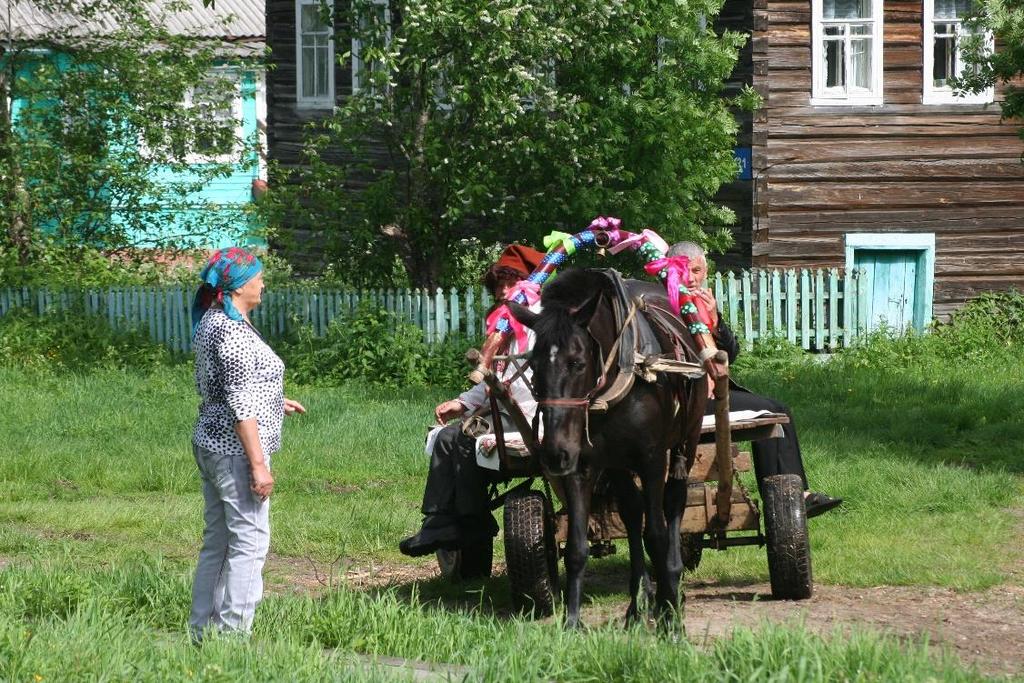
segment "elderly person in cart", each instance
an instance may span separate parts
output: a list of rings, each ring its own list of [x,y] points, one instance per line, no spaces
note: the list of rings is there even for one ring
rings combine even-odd
[[[842,499],[809,490],[796,431],[790,409],[780,402],[754,393],[745,388],[733,383],[730,392],[730,409],[738,411],[763,410],[787,415],[789,423],[783,426],[783,437],[758,440],[752,443],[754,467],[759,487],[763,479],[770,476],[784,474],[794,474],[799,476],[803,482],[806,516],[811,518],[833,509],[842,503]],[[716,300],[705,282],[708,270],[705,251],[695,242],[680,242],[670,247],[668,257],[683,256],[688,258],[689,279],[684,284],[693,292],[710,316],[712,332],[718,347],[728,353],[730,362],[734,362],[739,352],[739,345],[734,334],[718,313]],[[706,415],[714,415],[715,405],[713,398],[707,402]]]
[[[490,511],[488,489],[489,471],[478,466],[476,456],[476,437],[464,433],[461,422],[449,425],[433,433],[428,445],[431,456],[421,511],[424,517],[420,531],[400,542],[399,548],[403,554],[414,557],[430,554],[440,549],[453,551],[495,536],[498,528]],[[507,247],[484,275],[483,282],[498,302],[506,299],[510,289],[536,269],[544,257],[543,253],[522,245],[514,244]],[[435,414],[438,425],[444,425],[451,420],[470,414],[478,414],[489,404],[485,385],[481,382],[456,398],[438,405]],[[529,373],[526,364],[507,363],[499,373],[500,379],[508,386],[510,395],[531,421],[536,411],[536,403],[528,383]],[[525,336],[519,340],[512,338],[509,355],[526,353],[533,345],[533,333],[524,329]],[[507,431],[515,431],[507,415],[489,416],[490,420],[501,419]]]

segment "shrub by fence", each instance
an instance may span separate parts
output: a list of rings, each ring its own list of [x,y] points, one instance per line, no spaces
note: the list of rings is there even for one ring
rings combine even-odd
[[[866,301],[859,273],[836,269],[788,271],[754,269],[715,275],[712,286],[724,317],[749,346],[757,338],[780,336],[809,350],[829,350],[849,345],[854,339],[868,331],[865,322]],[[474,338],[483,332],[483,315],[494,301],[483,288],[420,290],[314,290],[286,287],[265,292],[262,304],[253,313],[253,323],[270,337],[279,337],[308,325],[316,336],[323,335],[331,322],[352,312],[362,303],[382,308],[422,329],[426,343],[438,343],[453,335]],[[0,289],[0,316],[17,307],[30,307],[41,315],[49,310],[79,308],[87,314],[105,316],[112,327],[144,329],[152,339],[175,351],[188,352],[191,348],[190,306],[194,290],[179,286],[156,287],[119,287],[98,289],[25,287]]]

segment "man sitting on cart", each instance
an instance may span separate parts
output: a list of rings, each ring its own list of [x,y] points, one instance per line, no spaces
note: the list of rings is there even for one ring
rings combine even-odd
[[[790,409],[780,402],[754,393],[730,381],[730,409],[737,411],[758,411],[765,410],[786,415],[790,422],[782,426],[783,434],[782,438],[770,438],[752,442],[753,461],[758,484],[766,477],[784,474],[797,474],[803,482],[806,516],[811,518],[833,509],[842,503],[842,499],[809,490],[794,422]],[[739,345],[733,332],[719,314],[716,301],[711,291],[705,286],[708,269],[705,251],[695,242],[679,242],[671,247],[667,256],[684,256],[688,258],[689,281],[684,283],[703,303],[711,317],[713,335],[717,346],[728,353],[730,363],[734,362],[739,352]],[[714,415],[715,405],[713,398],[707,402],[706,415]]]
[[[474,544],[496,535],[498,527],[490,511],[488,488],[490,471],[477,466],[475,436],[464,433],[461,420],[439,430],[433,438],[430,463],[421,510],[424,516],[421,528],[417,533],[401,541],[399,547],[403,554],[414,557],[430,554],[440,549],[453,550]],[[514,244],[505,248],[496,262],[484,274],[483,283],[498,302],[506,299],[508,291],[518,282],[527,278],[536,268],[544,257],[543,253],[522,245]],[[436,406],[435,415],[438,425],[446,425],[449,421],[470,414],[478,414],[489,404],[485,385],[481,382],[456,398]],[[508,362],[498,373],[528,420],[532,420],[536,411],[536,403],[528,383],[530,373],[525,362],[519,364]],[[533,346],[534,334],[526,329],[526,348],[520,348],[514,335],[511,339],[508,355],[527,353]],[[516,430],[507,416],[501,415],[506,432]],[[498,418],[488,415],[489,421]]]

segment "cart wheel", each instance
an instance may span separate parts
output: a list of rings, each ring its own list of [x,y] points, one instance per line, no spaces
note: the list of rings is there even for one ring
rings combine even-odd
[[[506,499],[504,505],[504,538],[507,569],[514,607],[523,612],[532,611],[535,616],[547,616],[553,613],[559,593],[558,582],[557,549],[554,538],[554,516],[549,502],[542,492],[530,490],[512,492]]]
[[[492,569],[493,549],[493,539],[489,538],[483,541],[455,550],[438,550],[436,554],[438,563],[442,576],[452,581],[464,581],[490,577]]]
[[[803,499],[803,487],[801,477],[794,475],[777,475],[764,478],[762,486],[768,564],[773,598],[799,600],[811,597],[813,590],[812,568],[806,517]]]
[[[681,559],[685,570],[691,572],[695,571],[699,565],[702,558],[702,534],[682,533],[680,547],[681,555]]]

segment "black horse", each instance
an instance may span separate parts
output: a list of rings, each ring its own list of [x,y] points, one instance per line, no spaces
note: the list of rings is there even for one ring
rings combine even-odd
[[[590,401],[602,376],[603,360],[620,334],[611,302],[613,296],[608,277],[600,271],[574,270],[566,271],[545,288],[542,297],[543,310],[538,315],[521,306],[509,306],[515,318],[537,334],[531,358],[534,389],[543,418],[544,433],[540,459],[545,475],[561,483],[566,495],[569,527],[565,560],[567,574],[566,625],[579,626],[583,574],[589,550],[587,536],[591,499],[596,479],[607,469],[619,502],[620,513],[628,532],[631,570],[628,621],[638,616],[637,596],[647,574],[642,550],[645,544],[652,561],[656,582],[655,611],[659,621],[667,624],[678,614],[681,572],[679,524],[685,503],[686,480],[667,477],[670,450],[686,447],[687,464],[692,463],[707,391],[704,381],[683,380],[679,375],[659,374],[655,382],[637,380],[627,395],[605,413],[589,412]],[[653,283],[631,283],[634,287],[648,285],[647,296],[664,298],[664,290]],[[640,477],[644,498],[637,497],[631,474]],[[672,348],[666,338],[662,346]]]

